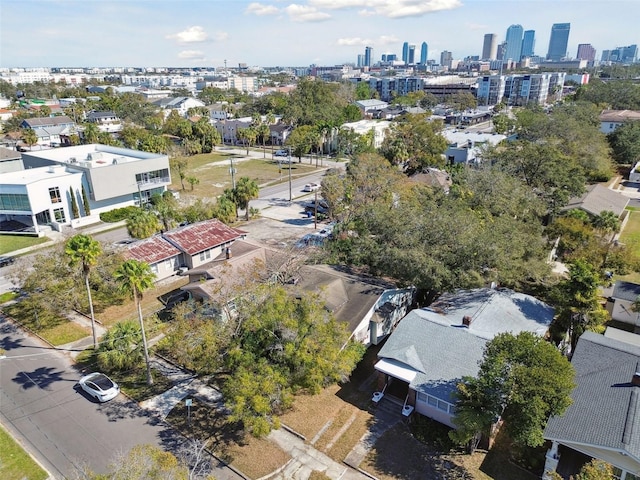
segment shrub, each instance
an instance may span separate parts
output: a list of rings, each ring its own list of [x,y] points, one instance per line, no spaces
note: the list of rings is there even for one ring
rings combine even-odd
[[[134,216],[141,211],[141,208],[134,206],[125,207],[116,209],[106,212],[100,213],[100,220],[107,223],[113,223],[128,219]]]

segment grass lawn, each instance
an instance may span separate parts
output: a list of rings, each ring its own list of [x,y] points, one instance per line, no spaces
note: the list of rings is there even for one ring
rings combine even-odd
[[[0,235],[0,256],[14,251],[48,242],[50,238],[44,237],[36,237],[17,235]]]
[[[636,211],[629,211],[629,218],[620,236],[620,242],[624,243],[631,252],[636,256],[640,257],[640,212]]]
[[[0,294],[0,304],[6,303],[7,302],[13,300],[18,297],[19,294],[16,292],[10,291],[12,292],[7,292]]]
[[[217,456],[242,472],[250,478],[261,478],[276,470],[289,461],[290,456],[276,445],[265,439],[257,439],[249,435],[245,435],[235,424],[229,423],[226,416],[218,409],[212,407],[194,398],[191,410],[190,420],[187,419],[187,409],[183,402],[174,408],[167,418],[168,422],[187,436],[207,442],[207,448],[214,452]]]
[[[186,176],[196,176],[199,180],[199,184],[194,186],[193,192],[190,185],[185,180],[185,188],[183,192],[179,176],[174,172],[172,176],[173,183],[170,187],[174,190],[180,190],[182,199],[212,199],[223,193],[224,189],[233,187],[230,172],[231,160],[244,156],[245,150],[238,150],[234,154],[218,152],[187,157],[188,166]],[[282,164],[281,171],[277,162],[271,160],[271,152],[267,151],[266,159],[253,159],[234,162],[236,180],[242,177],[248,177],[254,180],[260,185],[280,182],[288,180],[288,164]],[[295,162],[291,164],[292,177],[307,174],[316,170],[315,165]]]
[[[68,343],[76,341],[89,335],[92,335],[90,329],[86,328],[71,321],[67,321],[54,326],[40,330],[38,330],[38,334],[44,338],[50,343],[55,346],[64,345]]]
[[[177,277],[175,281],[165,284],[155,286],[151,289],[145,292],[142,301],[142,307],[143,315],[146,316],[156,312],[163,308],[163,304],[158,299],[160,296],[187,284],[188,282],[188,277]],[[109,327],[122,320],[133,319],[137,321],[137,311],[133,299],[128,298],[121,304],[110,306],[95,316],[105,327]]]
[[[47,474],[1,426],[0,429],[0,477],[4,480],[43,480],[49,477]]]
[[[109,374],[125,393],[136,401],[139,402],[146,400],[162,393],[173,387],[173,383],[159,372],[152,368],[151,372],[153,380],[153,385],[147,385],[146,378],[146,369],[143,367],[137,370],[121,373],[117,373]]]

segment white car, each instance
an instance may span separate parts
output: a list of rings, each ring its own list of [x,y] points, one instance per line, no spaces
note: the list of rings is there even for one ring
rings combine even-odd
[[[95,372],[81,378],[78,383],[85,392],[100,402],[106,402],[116,397],[120,393],[120,389],[117,383],[113,382],[106,374]]]
[[[317,183],[309,183],[305,185],[304,184],[303,191],[306,192],[312,192],[320,189],[321,187],[321,185]]]

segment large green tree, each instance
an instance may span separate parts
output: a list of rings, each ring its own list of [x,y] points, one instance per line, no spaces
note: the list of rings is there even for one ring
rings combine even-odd
[[[455,421],[458,430],[451,431],[451,437],[462,444],[469,442],[478,432],[488,434],[491,426],[500,419],[504,421],[503,427],[514,442],[522,446],[537,447],[544,443],[543,430],[550,415],[561,415],[571,403],[570,392],[575,388],[573,367],[554,345],[530,332],[523,332],[517,335],[506,333],[496,336],[487,345],[476,377],[467,377],[458,385]]]
[[[140,366],[144,359],[142,345],[142,337],[140,327],[134,320],[126,320],[117,323],[106,332],[102,339],[101,344],[98,350],[97,359],[98,367],[102,370],[107,372],[120,371],[127,371]]]
[[[232,196],[238,208],[245,210],[245,217],[248,222],[250,215],[250,201],[257,198],[259,194],[259,187],[256,181],[247,177],[241,177],[237,182],[235,187],[232,191]]]
[[[82,234],[77,234],[68,240],[65,247],[65,254],[69,257],[71,265],[81,265],[89,305],[94,349],[97,348],[97,338],[95,326],[95,316],[91,289],[89,281],[91,267],[96,264],[102,253],[102,249],[100,243],[88,235]]]
[[[147,210],[139,209],[135,214],[126,219],[126,224],[127,230],[130,236],[134,238],[141,239],[149,238],[150,237],[162,229],[162,225],[155,213]]]
[[[447,141],[440,133],[443,127],[442,122],[438,121],[429,121],[428,116],[423,114],[407,114],[397,122],[393,123],[380,149],[380,153],[392,163],[396,165],[402,165],[408,173],[413,173],[427,167],[444,165],[443,155],[447,147]]]
[[[153,286],[155,275],[148,264],[134,259],[130,259],[122,263],[115,273],[115,279],[118,283],[122,291],[127,293],[133,297],[136,307],[140,327],[144,356],[146,367],[147,384],[153,384],[147,343],[142,312],[141,302],[144,292]]]
[[[608,137],[615,159],[618,163],[635,165],[640,159],[640,122],[635,121],[625,122],[614,131]]]

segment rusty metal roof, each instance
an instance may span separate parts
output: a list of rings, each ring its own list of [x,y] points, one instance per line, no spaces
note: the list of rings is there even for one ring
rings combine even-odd
[[[192,256],[198,253],[221,245],[235,240],[244,236],[246,232],[228,226],[216,219],[213,219],[184,226],[164,234],[165,238],[183,251]]]
[[[159,235],[156,235],[148,239],[142,240],[128,246],[126,257],[147,263],[151,265],[167,259],[181,254],[181,251]]]

